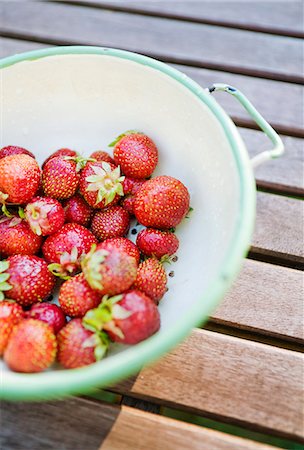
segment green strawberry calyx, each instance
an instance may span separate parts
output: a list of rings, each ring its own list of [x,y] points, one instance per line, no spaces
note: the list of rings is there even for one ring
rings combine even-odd
[[[83,319],[83,326],[91,331],[99,331],[103,330],[110,331],[115,334],[123,340],[124,336],[120,328],[116,325],[115,320],[122,320],[128,318],[132,313],[121,306],[117,303],[123,298],[123,295],[118,295],[111,297],[106,295],[102,297],[102,301],[98,307],[90,310],[86,313]]]
[[[92,158],[86,158],[80,155],[74,157],[72,156],[66,156],[62,159],[73,161],[76,163],[76,172],[78,172],[84,168],[88,161],[89,162],[96,162],[96,159]]]
[[[67,280],[71,278],[70,274],[75,274],[80,268],[80,261],[83,255],[78,256],[78,251],[77,247],[73,247],[71,253],[63,252],[60,257],[60,263],[53,263],[48,265],[48,269],[54,275],[64,280]]]
[[[109,147],[114,147],[120,140],[126,136],[133,134],[142,134],[144,133],[134,130],[129,130],[121,134],[116,138],[109,144]]]
[[[84,256],[81,262],[81,267],[85,278],[88,283],[92,289],[101,290],[103,289],[102,280],[102,275],[100,272],[100,265],[103,264],[106,258],[110,253],[104,249],[96,250],[96,244],[93,244],[89,253]]]
[[[102,167],[92,165],[91,167],[95,174],[90,176],[86,177],[86,182],[88,183],[88,187],[85,189],[89,192],[97,192],[97,197],[95,205],[99,203],[103,200],[105,200],[105,206],[112,202],[116,195],[124,196],[122,182],[124,181],[125,177],[121,175],[119,166],[112,170],[110,164],[104,161],[101,163]]]
[[[6,273],[6,271],[9,267],[9,262],[5,260],[1,260],[3,261],[0,261],[0,301],[4,300],[5,298],[4,292],[8,291],[8,290],[12,289],[13,285],[12,287],[7,281],[9,279],[10,275],[9,273]]]
[[[110,340],[108,336],[105,332],[93,330],[94,334],[92,335],[87,339],[83,342],[82,347],[85,348],[94,347],[94,354],[96,361],[98,361],[102,359],[105,355],[107,351],[109,346]]]

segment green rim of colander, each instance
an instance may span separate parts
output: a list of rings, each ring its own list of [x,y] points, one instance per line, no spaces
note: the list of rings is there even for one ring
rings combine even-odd
[[[190,91],[199,99],[208,106],[221,125],[230,144],[231,149],[237,167],[240,185],[240,206],[237,221],[231,242],[222,264],[200,299],[182,315],[181,319],[168,329],[163,330],[147,340],[116,355],[112,356],[92,365],[77,369],[52,371],[36,374],[22,374],[2,371],[0,382],[0,398],[11,400],[43,400],[62,397],[67,395],[83,393],[97,386],[102,387],[110,385],[138,371],[146,364],[158,358],[173,347],[189,334],[192,328],[202,323],[216,306],[236,277],[240,269],[243,258],[247,253],[254,225],[256,193],[254,180],[249,158],[243,142],[234,124],[229,117],[209,93],[192,80],[177,70],[157,60],[138,54],[117,49],[86,46],[69,46],[48,48],[19,54],[5,58],[0,61],[0,69],[25,61],[31,61],[50,56],[80,54],[105,55],[132,61],[160,71],[180,83]]]

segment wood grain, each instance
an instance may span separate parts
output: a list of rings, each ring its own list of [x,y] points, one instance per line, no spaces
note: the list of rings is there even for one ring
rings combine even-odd
[[[272,1],[248,1],[244,2],[236,1],[205,1],[189,0],[185,1],[155,0],[151,1],[119,0],[108,1],[98,0],[84,0],[76,2],[72,0],[70,3],[99,6],[106,8],[113,8],[149,14],[154,14],[161,17],[167,17],[206,23],[216,23],[224,26],[243,27],[246,29],[290,35],[303,35],[303,24],[301,18],[303,14],[303,3],[299,0],[284,2],[276,2],[275,9]]]
[[[252,260],[247,259],[238,278],[230,292],[226,295],[223,301],[210,318],[212,322],[270,336],[303,342],[304,336],[304,320],[303,311],[304,281],[303,273],[299,271]]]
[[[300,133],[304,137],[304,119],[303,112],[304,104],[303,100],[304,96],[304,87],[294,84],[258,78],[211,70],[195,68],[179,65],[175,68],[183,72],[204,87],[208,87],[215,83],[219,83],[223,82],[236,87],[243,92],[265,118],[280,132],[291,134]],[[250,118],[248,114],[235,98],[222,92],[217,92],[213,94],[216,99],[230,115],[238,121],[242,120],[242,124],[246,123],[250,125],[254,123]],[[284,107],[278,108],[279,104],[284,104]]]
[[[304,248],[303,243],[304,231],[304,203],[303,201],[272,194],[257,192],[257,214],[255,230],[253,235],[251,251],[261,259],[265,257],[274,257],[295,267],[299,268],[303,268],[304,260]]]
[[[112,405],[75,397],[62,401],[42,403],[13,403],[3,402],[1,406],[1,420],[0,443],[2,449],[9,450],[98,450],[152,450],[164,449],[164,442],[167,450],[176,449],[184,450],[211,449],[226,450],[230,449],[243,450],[270,450],[272,447],[197,426],[185,423],[125,406],[120,407]]]
[[[261,75],[273,79],[297,82],[303,81],[302,60],[303,45],[300,39],[284,37],[214,26],[169,20],[132,14],[68,5],[61,3],[27,2],[19,3],[17,8],[7,1],[0,4],[2,19],[1,34],[10,37],[19,36],[51,43],[76,43],[118,47],[159,57],[168,61],[224,70],[232,71],[255,76]]]
[[[301,114],[299,114],[302,98],[298,91],[299,87],[288,83],[277,82],[202,69],[194,69],[176,65],[174,66],[183,71],[205,86],[215,82],[224,80],[239,87],[254,100],[255,105],[265,116],[268,120],[272,119],[282,127],[291,126],[293,118],[295,127],[301,126]],[[285,154],[280,158],[262,165],[256,170],[257,184],[267,188],[295,195],[303,195],[304,189],[303,172],[304,174],[303,140],[288,136],[281,136],[285,146]],[[17,53],[46,47],[46,45],[32,42],[5,38],[0,39],[0,58]],[[239,129],[251,156],[269,148],[269,141],[263,133],[258,131],[244,128]],[[227,95],[223,95],[218,98],[219,103],[233,116],[236,123],[240,120],[248,120],[247,114],[234,99]],[[279,99],[286,105],[286,109],[275,107]],[[276,93],[280,87],[284,87],[278,97]],[[293,110],[293,114],[288,113]],[[254,88],[258,85],[259,89]]]
[[[289,195],[304,196],[304,140],[288,136],[281,136],[285,149],[285,153],[279,158],[263,164],[254,170],[257,186]],[[244,128],[237,127],[244,141],[250,156],[252,157],[262,151],[269,149],[269,141],[265,134],[261,132]]]
[[[113,427],[100,448],[100,450],[208,450],[269,450],[274,449],[274,447],[232,436],[216,431],[159,416],[127,407],[123,407]]]
[[[183,408],[221,420],[295,439],[303,440],[303,397],[304,393],[303,380],[304,359],[302,354],[270,346],[204,330],[194,330],[187,340],[155,364],[141,371],[137,378],[124,381],[112,389],[117,392],[135,396],[180,409]]]
[[[79,398],[69,398],[68,400],[43,403],[15,403],[1,402],[1,449],[11,450],[97,450],[119,414],[119,408],[106,404],[99,403]]]

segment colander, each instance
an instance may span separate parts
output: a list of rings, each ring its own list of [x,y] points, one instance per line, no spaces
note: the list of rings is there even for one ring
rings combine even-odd
[[[57,47],[25,53],[6,58],[1,61],[1,146],[17,145],[30,149],[41,163],[50,153],[62,147],[70,147],[88,156],[92,151],[103,149],[119,134],[126,130],[137,129],[151,136],[159,148],[159,164],[154,175],[167,174],[179,179],[190,189],[192,213],[176,230],[180,243],[178,261],[169,266],[175,277],[169,279],[169,289],[160,304],[161,328],[159,332],[147,340],[135,346],[113,345],[105,359],[90,366],[71,370],[53,369],[37,374],[14,373],[1,365],[1,398],[15,400],[39,400],[86,392],[94,387],[104,387],[130,375],[168,351],[185,337],[192,328],[203,323],[221,300],[235,278],[247,253],[254,225],[256,192],[252,167],[283,153],[283,145],[278,135],[238,90],[225,84],[214,85],[209,89],[204,89],[182,73],[163,63],[138,54],[107,48],[79,46],[75,47]],[[235,96],[243,105],[272,142],[272,150],[260,154],[250,161],[244,144],[235,125],[211,95],[213,90],[223,90]]]

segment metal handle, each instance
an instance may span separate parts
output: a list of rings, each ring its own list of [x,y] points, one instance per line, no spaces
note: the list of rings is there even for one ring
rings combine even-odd
[[[208,89],[210,93],[217,91],[223,91],[227,92],[237,98],[237,99],[244,107],[252,118],[257,123],[267,136],[271,140],[273,144],[273,148],[270,150],[262,152],[251,159],[251,163],[254,168],[267,161],[278,157],[284,153],[284,146],[282,140],[276,132],[255,108],[242,92],[235,88],[229,85],[221,83],[215,83]]]

